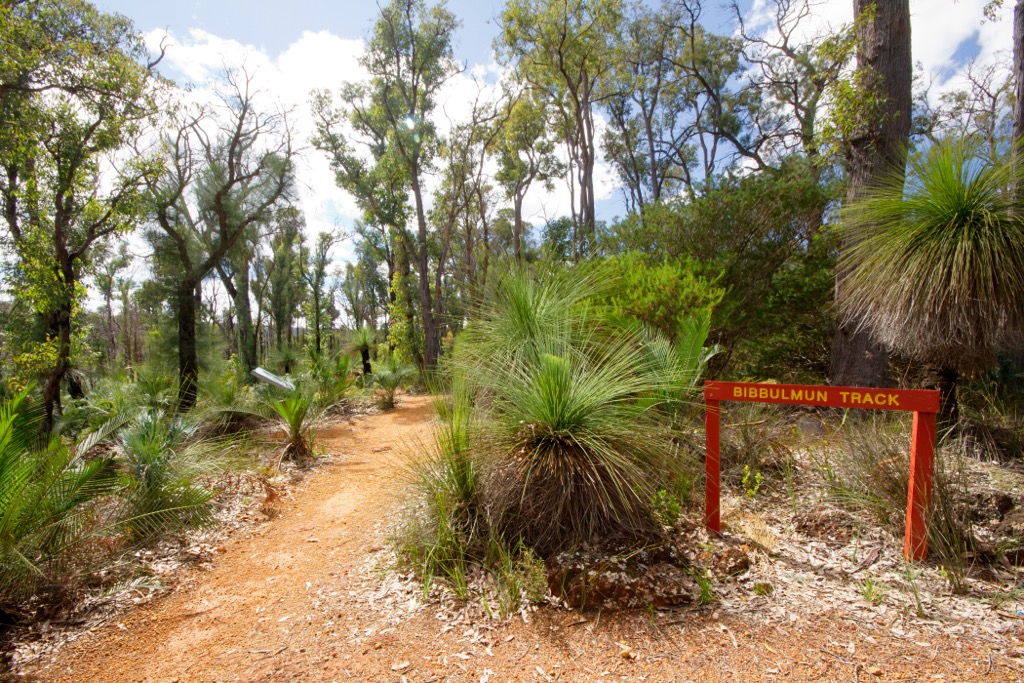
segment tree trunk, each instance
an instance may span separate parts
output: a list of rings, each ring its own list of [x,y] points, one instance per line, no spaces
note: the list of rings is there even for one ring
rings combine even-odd
[[[514,200],[513,242],[514,259],[517,265],[522,263],[522,239],[523,229],[522,210],[524,197],[522,193],[517,191]]]
[[[177,410],[181,413],[187,413],[196,403],[197,395],[199,364],[198,366],[196,327],[196,313],[200,296],[197,282],[187,279],[179,284],[177,296],[178,349],[179,361],[179,380]]]
[[[253,326],[250,299],[250,285],[248,264],[242,263],[235,271],[237,286],[234,299],[234,303],[236,311],[238,344],[240,357],[242,361],[246,378],[250,377],[250,372],[258,366],[257,349],[257,342]]]
[[[50,329],[49,336],[57,342],[57,359],[43,386],[42,394],[44,405],[45,415],[42,427],[44,433],[49,433],[54,425],[55,415],[60,409],[61,401],[60,397],[62,384],[70,365],[71,311],[70,302],[65,301],[58,305],[57,310],[50,315],[49,325]],[[73,283],[69,289],[73,291]]]
[[[948,428],[955,426],[959,417],[957,395],[957,386],[960,374],[954,368],[939,366],[927,366],[924,371],[924,375],[921,388],[938,390],[940,395],[940,408],[938,420],[940,426]]]
[[[1013,68],[1015,100],[1014,112],[1013,141],[1018,146],[1024,138],[1024,0],[1017,0],[1014,10],[1013,55]]]
[[[417,260],[419,279],[419,293],[424,340],[424,370],[429,372],[435,369],[439,356],[439,343],[431,298],[429,264],[428,238],[426,220],[418,174],[414,171],[412,175],[412,185],[416,208],[418,231],[418,247]]]
[[[860,197],[885,174],[905,167],[911,120],[913,67],[911,55],[911,34],[909,0],[854,0],[854,16],[860,16],[873,5],[873,15],[870,21],[863,22],[857,32],[857,60],[859,69],[868,70],[868,81],[875,94],[883,103],[884,115],[875,115],[851,140],[848,155],[848,175],[847,204]],[[888,351],[873,339],[867,326],[858,320],[841,320],[836,327],[831,350],[831,380],[834,385],[881,386],[885,384],[888,365]],[[836,304],[842,310],[844,292],[842,286],[843,273],[837,271],[836,290]],[[848,240],[841,248],[849,248]]]

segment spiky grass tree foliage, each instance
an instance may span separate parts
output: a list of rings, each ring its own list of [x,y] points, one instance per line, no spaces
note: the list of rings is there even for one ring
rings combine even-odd
[[[200,478],[220,470],[225,461],[220,452],[225,442],[198,438],[199,424],[185,417],[165,415],[162,411],[144,411],[116,438],[121,454],[131,471],[131,481],[126,495],[127,501],[120,524],[132,539],[141,540],[163,533],[207,524],[212,521],[212,500],[215,493],[198,482]]]
[[[678,474],[680,465],[656,408],[679,378],[659,374],[638,333],[607,324],[585,301],[600,289],[602,273],[580,269],[541,277],[518,271],[498,277],[490,304],[482,307],[480,315],[458,341],[452,363],[471,386],[481,417],[481,434],[474,446],[489,467],[481,486],[489,520],[498,535],[512,543],[519,539],[543,555],[598,536],[645,534],[656,526],[650,503],[658,488]]]
[[[393,354],[382,364],[377,364],[373,378],[375,383],[379,390],[378,395],[378,405],[385,410],[389,410],[395,408],[395,397],[397,390],[415,377],[416,371],[414,367],[400,362]]]
[[[26,597],[43,584],[56,587],[72,553],[96,527],[98,514],[96,502],[119,491],[124,483],[116,471],[113,459],[106,457],[83,459],[79,454],[85,453],[118,426],[112,424],[83,439],[76,450],[56,437],[41,446],[37,441],[42,414],[28,405],[26,391],[0,405],[0,604]]]
[[[897,351],[922,361],[930,373],[926,383],[943,391],[946,415],[955,404],[954,386],[960,374],[989,369],[994,363],[997,351],[1012,343],[1019,344],[1024,328],[1024,202],[1010,190],[1022,184],[1024,170],[1008,161],[995,164],[978,155],[970,144],[961,141],[936,144],[924,157],[911,162],[905,186],[901,172],[846,208],[842,221],[853,243],[840,262],[844,294],[842,313],[850,319],[863,319],[877,339]]]

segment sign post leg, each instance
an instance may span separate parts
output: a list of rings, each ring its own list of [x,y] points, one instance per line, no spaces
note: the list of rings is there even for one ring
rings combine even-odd
[[[720,409],[718,400],[706,400],[705,412],[706,434],[706,508],[705,524],[708,530],[720,534]]]
[[[928,514],[932,483],[936,425],[936,413],[913,412],[913,418],[908,495],[905,535],[904,554],[907,560],[919,561],[926,558],[928,550]]]

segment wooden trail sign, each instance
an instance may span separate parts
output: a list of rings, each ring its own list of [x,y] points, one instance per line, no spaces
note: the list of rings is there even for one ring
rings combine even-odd
[[[904,554],[908,560],[922,560],[927,556],[928,542],[927,516],[931,491],[936,430],[936,415],[939,409],[939,392],[932,390],[910,390],[709,381],[704,384],[706,431],[706,511],[705,522],[708,529],[720,533],[720,401],[730,401],[835,407],[846,408],[906,411],[913,413]]]

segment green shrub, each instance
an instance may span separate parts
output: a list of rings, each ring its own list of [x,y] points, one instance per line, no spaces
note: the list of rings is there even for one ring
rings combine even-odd
[[[145,411],[123,430],[117,440],[121,455],[130,469],[131,482],[126,492],[127,505],[121,514],[121,525],[131,538],[138,540],[181,529],[205,525],[212,521],[211,501],[215,493],[196,482],[199,478],[219,469],[219,461],[213,457],[218,443],[197,438],[198,424],[182,417],[166,415],[160,411],[151,412]]]
[[[81,457],[118,425],[111,425],[87,438],[75,449],[57,437],[42,445],[38,445],[40,414],[27,400],[27,390],[0,404],[0,605],[23,599],[42,586],[57,590],[65,579],[70,557],[101,524],[102,514],[96,502],[120,491],[124,484],[111,457]]]
[[[393,409],[395,405],[395,396],[398,389],[409,382],[417,373],[413,366],[400,363],[396,356],[392,355],[382,364],[377,364],[374,370],[373,379],[379,390],[378,395],[378,405],[385,410]]]

